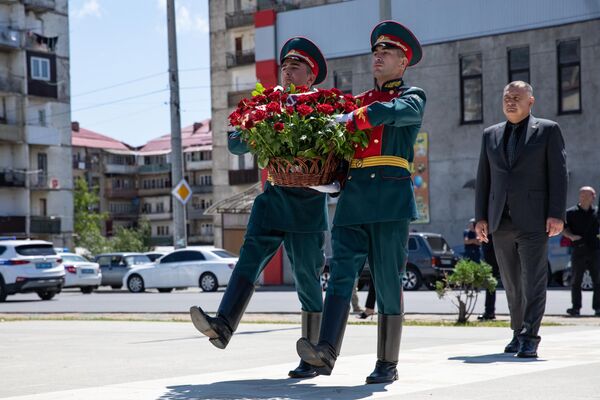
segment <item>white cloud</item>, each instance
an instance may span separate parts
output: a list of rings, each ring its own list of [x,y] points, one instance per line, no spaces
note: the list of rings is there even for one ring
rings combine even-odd
[[[84,18],[88,16],[93,16],[99,19],[102,15],[102,10],[98,1],[96,0],[86,0],[80,9],[74,11],[74,16],[79,19]]]
[[[183,33],[187,33],[195,31],[205,33],[209,32],[209,23],[207,19],[199,13],[193,13],[187,5],[178,4],[176,7],[176,24],[178,32]],[[157,6],[161,13],[166,13],[166,0],[157,0]],[[166,31],[166,19],[165,22],[165,26],[161,26],[158,30],[162,32]]]

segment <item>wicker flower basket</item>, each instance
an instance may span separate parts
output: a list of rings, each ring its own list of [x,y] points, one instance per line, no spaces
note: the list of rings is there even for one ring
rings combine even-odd
[[[303,187],[323,185],[331,183],[334,179],[336,171],[341,161],[334,156],[333,152],[330,152],[325,160],[322,158],[311,158],[295,157],[292,162],[284,158],[271,158],[267,167],[270,177],[275,185],[290,187]]]

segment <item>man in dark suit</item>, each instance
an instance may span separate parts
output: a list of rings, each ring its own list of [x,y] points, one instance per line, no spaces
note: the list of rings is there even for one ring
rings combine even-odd
[[[563,229],[566,206],[567,175],[564,142],[559,125],[553,121],[535,118],[530,112],[534,103],[533,90],[527,82],[515,81],[506,86],[503,93],[503,111],[508,121],[484,129],[476,186],[476,230],[478,238],[484,242],[488,241],[488,233],[493,232],[495,251],[509,306],[513,338],[504,351],[508,353],[515,353],[519,357],[537,357],[537,349],[540,339],[538,332],[545,309],[547,278],[547,237],[558,235]]]

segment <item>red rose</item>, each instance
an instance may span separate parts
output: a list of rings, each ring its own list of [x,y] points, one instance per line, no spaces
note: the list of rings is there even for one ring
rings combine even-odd
[[[229,115],[229,121],[231,126],[237,126],[240,124],[241,114],[236,110]]]
[[[348,102],[352,102],[353,104],[355,100],[354,98],[351,94],[345,94],[343,95],[344,99]]]
[[[240,109],[244,109],[249,102],[250,101],[246,98],[244,98],[240,100],[237,107]]]
[[[266,107],[267,111],[274,113],[281,113],[281,107],[279,103],[273,101],[273,102],[268,103]]]
[[[278,101],[281,97],[281,92],[277,91],[275,91],[267,95],[269,100],[274,101]]]
[[[277,121],[273,126],[274,130],[277,131],[283,131],[285,127],[284,123],[280,121]]]
[[[249,119],[244,122],[243,127],[248,130],[254,127],[254,121],[251,119]]]
[[[259,95],[255,96],[251,99],[257,103],[265,103],[267,100],[267,96],[263,95]]]
[[[334,109],[338,110],[339,111],[343,111],[344,109],[344,105],[342,103],[336,102],[333,105]]]
[[[347,131],[354,133],[356,131],[356,127],[354,121],[352,120],[348,120],[346,123],[345,127]]]
[[[299,93],[303,93],[308,91],[310,89],[307,86],[303,85],[299,86],[296,87],[296,92]]]
[[[274,88],[270,87],[272,88],[268,88],[263,91],[263,94],[268,96],[270,94],[274,92]]]
[[[345,113],[349,113],[357,109],[358,107],[354,104],[350,102],[346,102],[344,105],[344,111]]]
[[[328,115],[332,115],[335,110],[334,107],[328,104],[320,104],[316,106],[318,112]]]
[[[299,104],[296,109],[298,113],[302,115],[302,116],[306,116],[312,113],[313,113],[314,109],[312,107],[305,104]]]
[[[287,98],[288,98],[288,94],[286,93],[282,93],[280,97],[281,102],[286,102]]]
[[[258,109],[251,114],[251,115],[250,119],[254,122],[260,122],[267,118],[267,114],[265,111]]]
[[[286,106],[285,108],[287,113],[290,115],[294,113],[295,111],[294,107],[292,106]]]
[[[342,96],[343,94],[344,93],[340,90],[336,88],[332,88],[330,91],[336,95],[338,96]]]

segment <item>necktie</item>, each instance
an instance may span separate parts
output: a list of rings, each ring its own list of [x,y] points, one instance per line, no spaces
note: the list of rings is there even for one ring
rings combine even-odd
[[[515,160],[516,153],[517,141],[518,141],[516,133],[517,125],[511,125],[511,131],[508,140],[506,151],[509,164],[512,167]]]

